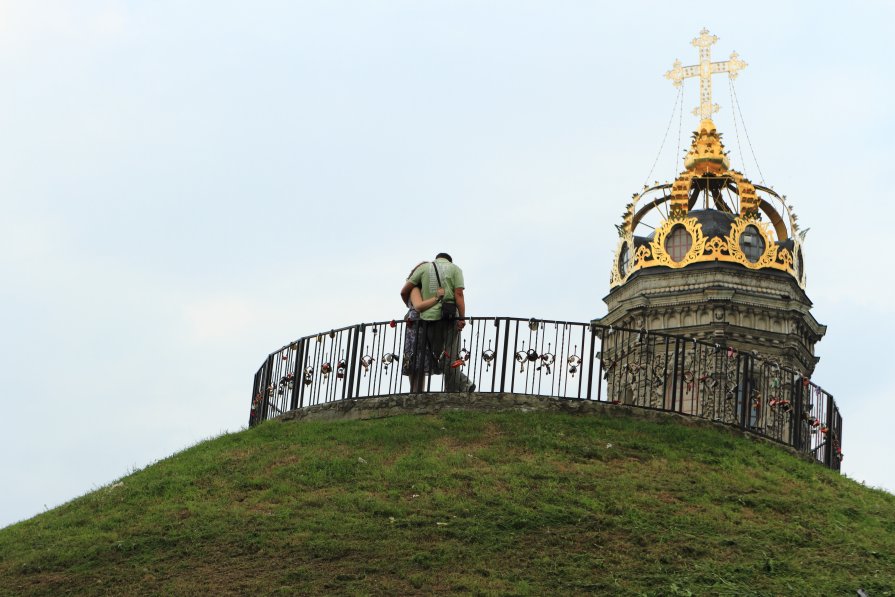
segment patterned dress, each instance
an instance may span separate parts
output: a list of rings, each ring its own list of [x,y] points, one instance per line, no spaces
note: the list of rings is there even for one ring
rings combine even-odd
[[[424,374],[440,374],[441,372],[432,354],[426,354],[432,352],[426,350],[427,337],[425,333],[419,333],[425,324],[420,318],[420,314],[408,302],[409,311],[405,317],[405,334],[402,373],[409,376],[412,371],[418,371],[421,367]]]

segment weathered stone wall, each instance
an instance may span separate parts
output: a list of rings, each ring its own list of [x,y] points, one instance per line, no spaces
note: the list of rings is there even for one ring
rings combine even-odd
[[[565,399],[531,395],[502,393],[424,393],[420,394],[402,394],[389,396],[335,401],[306,407],[285,413],[278,420],[352,420],[381,418],[391,416],[412,414],[416,415],[433,414],[454,410],[483,412],[538,411],[563,412],[573,414],[587,414],[608,412],[610,404],[594,401]]]
[[[468,411],[494,413],[505,412],[551,412],[585,416],[632,417],[649,420],[670,421],[692,427],[710,427],[759,441],[765,441],[808,460],[813,460],[810,456],[798,453],[790,447],[761,436],[721,423],[675,413],[580,399],[566,399],[532,395],[503,393],[432,393],[428,394],[404,394],[372,398],[341,400],[300,408],[286,413],[274,420],[283,421],[327,421],[375,419],[401,415],[431,415],[451,411]]]

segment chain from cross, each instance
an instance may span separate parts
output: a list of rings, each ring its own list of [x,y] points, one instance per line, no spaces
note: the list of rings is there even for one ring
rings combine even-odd
[[[693,109],[693,114],[698,116],[702,119],[710,119],[712,114],[719,111],[719,106],[712,103],[712,83],[711,78],[713,74],[726,72],[731,79],[736,78],[740,70],[746,67],[747,63],[740,59],[736,52],[731,53],[729,60],[722,62],[711,62],[711,46],[718,41],[718,37],[710,34],[708,30],[704,28],[700,33],[699,37],[693,39],[691,44],[699,49],[699,64],[683,67],[680,60],[675,61],[672,69],[665,73],[665,77],[673,82],[674,87],[680,87],[685,78],[700,77],[700,103],[698,107]]]

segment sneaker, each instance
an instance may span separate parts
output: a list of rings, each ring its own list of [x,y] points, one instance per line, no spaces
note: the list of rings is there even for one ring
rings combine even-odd
[[[471,393],[475,392],[476,388],[476,385],[473,383],[472,385],[471,383],[467,390],[467,393]]]

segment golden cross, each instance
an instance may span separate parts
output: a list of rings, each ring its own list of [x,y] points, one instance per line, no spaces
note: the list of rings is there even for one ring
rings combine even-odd
[[[675,87],[681,87],[683,79],[698,76],[700,80],[700,105],[693,110],[693,114],[698,116],[702,119],[710,119],[713,113],[719,110],[718,104],[712,104],[712,85],[711,78],[712,74],[727,72],[731,79],[736,78],[738,72],[746,67],[747,63],[739,59],[738,54],[734,51],[728,60],[723,62],[711,62],[711,54],[710,47],[718,40],[717,36],[711,35],[705,27],[700,33],[699,37],[693,39],[691,45],[699,48],[699,64],[686,67],[682,67],[680,60],[675,60],[672,70],[665,72],[665,77],[672,81]]]

